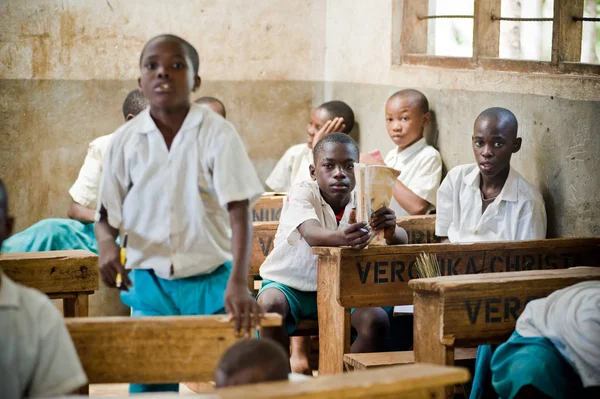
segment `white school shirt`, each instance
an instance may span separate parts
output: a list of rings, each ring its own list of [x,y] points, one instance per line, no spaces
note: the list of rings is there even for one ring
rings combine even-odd
[[[91,209],[95,209],[96,205],[102,170],[103,157],[109,145],[113,135],[109,134],[98,138],[92,141],[88,147],[88,151],[83,164],[81,168],[77,179],[69,191],[69,193],[74,202]]]
[[[436,236],[447,236],[451,242],[472,242],[526,240],[544,239],[546,234],[547,219],[543,198],[537,189],[530,184],[515,170],[511,167],[506,181],[499,195],[486,209],[482,215],[482,203],[480,187],[480,172],[477,164],[469,164],[455,167],[448,174],[440,186],[437,197]]]
[[[388,166],[401,172],[398,178],[407,188],[420,197],[431,204],[429,211],[435,209],[437,190],[440,184],[442,173],[442,164],[439,152],[431,146],[427,145],[425,139],[421,139],[399,153],[397,148],[390,151],[384,159],[384,163]],[[394,210],[396,216],[401,216],[410,215],[393,197],[389,207]]]
[[[338,225],[334,212],[321,195],[318,185],[315,181],[309,181],[292,186],[284,202],[277,232],[275,236],[273,249],[260,268],[260,276],[264,279],[281,283],[298,290],[311,292],[317,290],[317,256],[312,254],[312,248],[301,235],[297,227],[307,220],[318,220],[322,227],[334,231],[338,230]],[[353,200],[346,207],[339,228],[347,227],[349,216],[353,207]]]
[[[232,260],[229,218],[226,209],[228,202],[249,200],[251,206],[264,190],[239,136],[232,124],[213,111],[193,103],[169,151],[161,133],[153,121],[148,108],[117,130],[104,158],[104,167],[96,217],[98,222],[100,206],[106,207],[109,225],[120,230],[121,237],[128,234],[126,267],[132,269],[153,269],[160,278],[171,279],[210,273],[223,263]]]
[[[310,174],[309,167],[313,162],[313,156],[312,151],[307,144],[298,144],[289,148],[278,162],[273,170],[265,182],[268,187],[277,192],[287,192],[292,185],[305,181],[312,181]]]
[[[516,332],[523,337],[547,337],[579,375],[585,388],[600,385],[600,281],[587,281],[556,291],[547,297],[535,300],[528,303],[516,324]]]
[[[61,314],[46,296],[36,290],[16,284],[0,271],[0,396],[4,399],[19,399],[25,397],[47,397],[69,394],[88,382]]]

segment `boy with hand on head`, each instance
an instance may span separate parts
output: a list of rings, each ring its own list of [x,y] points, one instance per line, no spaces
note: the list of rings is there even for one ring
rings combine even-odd
[[[273,249],[259,270],[264,282],[259,292],[257,301],[265,311],[280,313],[286,324],[279,328],[264,328],[260,335],[277,340],[287,349],[289,334],[294,331],[299,320],[307,318],[317,319],[316,291],[317,287],[317,256],[312,254],[311,246],[348,246],[358,249],[364,248],[369,242],[370,235],[366,222],[355,223],[353,207],[353,191],[355,186],[354,165],[358,160],[359,152],[357,144],[345,133],[334,133],[324,137],[314,146],[314,165],[310,165],[310,173],[315,181],[303,182],[292,187],[284,204]],[[389,330],[389,316],[383,308],[356,309],[351,318],[352,325],[357,331],[358,337],[351,347],[353,352],[373,352],[381,349]],[[387,244],[407,243],[406,231],[396,226],[394,211],[384,207],[373,213],[369,226],[373,230],[384,232]]]
[[[260,309],[248,291],[246,284],[252,234],[249,206],[263,193],[263,189],[236,130],[230,123],[210,110],[190,102],[189,97],[200,85],[198,52],[188,42],[174,35],[161,35],[152,39],[145,45],[140,58],[141,75],[139,85],[150,104],[149,108],[117,130],[106,154],[97,218],[96,233],[98,239],[100,272],[105,285],[116,288],[116,277],[120,272],[123,282],[121,296],[123,302],[132,308],[132,316],[194,315],[228,313],[234,318],[236,331],[244,330],[248,335],[252,323],[259,324]],[[126,271],[120,260],[120,249],[114,242],[118,234],[128,236]],[[129,391],[178,390],[178,384],[156,386],[132,385]]]
[[[26,397],[49,397],[69,395],[88,382],[61,314],[47,297],[36,290],[22,286],[11,281],[0,269],[0,392],[3,399],[18,399]],[[3,183],[0,179],[0,250],[5,239],[10,236],[14,221],[9,215],[7,192]]]
[[[307,143],[291,146],[279,161],[272,172],[266,180],[267,186],[277,192],[287,192],[293,184],[305,181],[312,181],[309,172],[309,167],[313,162],[313,156],[312,151],[317,142],[325,136],[334,132],[342,132],[348,134],[351,132],[354,126],[354,114],[351,108],[345,103],[341,101],[329,101],[312,110],[311,119],[307,126]]]
[[[431,146],[427,145],[423,136],[424,130],[430,119],[428,99],[419,91],[412,89],[407,89],[396,92],[387,100],[385,110],[387,132],[394,143],[397,147],[389,152],[383,160],[375,156],[367,154],[361,154],[361,162],[376,165],[385,165],[401,172],[393,190],[393,197],[390,206],[398,216],[426,214],[434,209],[436,205],[436,193],[441,180],[442,170],[442,164],[439,152]]]
[[[204,96],[194,100],[194,103],[207,107],[215,112],[219,114],[224,118],[226,118],[226,110],[224,104],[218,99],[214,97],[208,96]]]

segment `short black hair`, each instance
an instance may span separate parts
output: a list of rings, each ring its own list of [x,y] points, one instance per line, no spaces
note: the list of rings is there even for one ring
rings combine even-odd
[[[518,122],[516,116],[509,110],[505,108],[499,107],[493,107],[487,109],[480,113],[476,119],[475,123],[482,119],[491,120],[496,120],[498,129],[510,133],[512,137],[517,137],[518,127]]]
[[[200,62],[198,53],[196,49],[188,42],[184,39],[178,36],[170,34],[162,34],[151,39],[146,43],[140,55],[140,60],[139,62],[141,67],[143,56],[149,44],[157,40],[174,40],[180,42],[184,47],[192,63],[193,70],[195,75],[198,75],[199,71],[199,66]]]
[[[412,101],[416,102],[421,111],[425,113],[429,112],[429,106],[428,101],[425,95],[421,92],[417,90],[413,89],[405,89],[396,92],[389,97],[387,101],[388,102],[393,99],[398,98],[408,98]]]
[[[226,117],[226,109],[222,101],[214,97],[208,96],[204,96],[194,100],[194,103],[201,104],[218,104],[220,107],[222,111],[222,115],[225,119]]]
[[[141,112],[148,106],[148,102],[143,93],[140,89],[135,89],[128,94],[123,103],[122,110],[125,119],[129,115],[137,116]]]
[[[283,380],[287,380],[290,372],[290,367],[288,355],[280,344],[270,339],[260,338],[261,339],[252,338],[242,340],[231,346],[222,356],[216,368],[216,372],[221,372],[227,380],[242,371],[255,368],[260,370],[262,382]]]
[[[349,105],[342,101],[334,100],[322,104],[317,108],[324,109],[327,113],[331,120],[336,117],[342,117],[345,126],[343,133],[349,134],[352,130],[354,126],[355,120],[354,112]]]
[[[9,211],[8,196],[6,188],[4,183],[0,178],[0,211],[4,218],[7,218],[9,214]]]
[[[358,145],[350,136],[345,133],[341,133],[337,132],[337,133],[328,134],[322,139],[317,142],[313,149],[313,158],[315,162],[318,158],[319,153],[322,151],[322,147],[327,143],[333,143],[351,146],[353,151],[354,151],[358,162],[360,153]]]

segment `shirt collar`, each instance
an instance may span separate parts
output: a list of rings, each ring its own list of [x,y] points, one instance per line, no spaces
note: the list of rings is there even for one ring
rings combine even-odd
[[[204,118],[204,112],[212,112],[197,104],[192,103],[189,110],[179,131],[182,131],[199,126]],[[137,116],[141,119],[140,124],[139,134],[147,134],[153,131],[159,131],[159,130],[150,114],[150,107],[148,107]]]
[[[518,172],[511,167],[510,167],[507,179],[498,197],[498,201],[509,201],[514,202],[518,201]],[[463,182],[469,186],[474,190],[480,192],[480,171],[478,166],[476,163],[474,169],[469,173],[463,177]]]
[[[427,145],[424,137],[420,139],[407,148],[399,152],[396,146],[395,152],[396,158],[401,162],[405,162],[412,156],[423,149]]]
[[[0,285],[0,308],[19,308],[19,291],[16,283],[11,280],[0,270],[0,276],[1,280]]]

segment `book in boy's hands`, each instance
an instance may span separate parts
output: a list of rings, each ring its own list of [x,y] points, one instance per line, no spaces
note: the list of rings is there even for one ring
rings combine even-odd
[[[364,222],[369,223],[372,213],[385,206],[389,206],[391,200],[393,196],[393,190],[396,180],[400,173],[399,171],[385,166],[356,163],[354,167],[356,182],[355,190],[356,194],[356,210],[357,222]],[[376,232],[372,232],[370,244],[375,245],[385,245],[384,231]]]

